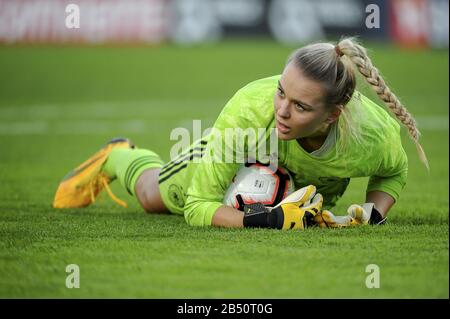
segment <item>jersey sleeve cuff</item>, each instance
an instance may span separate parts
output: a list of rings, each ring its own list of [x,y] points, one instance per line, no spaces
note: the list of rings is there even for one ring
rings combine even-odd
[[[368,185],[367,189],[367,193],[374,191],[381,191],[386,193],[393,197],[396,202],[399,199],[401,190],[402,190],[405,184],[396,178],[371,178]]]
[[[213,217],[218,208],[224,204],[220,202],[203,202],[190,211],[186,211],[184,215],[187,223],[192,226],[211,226]]]

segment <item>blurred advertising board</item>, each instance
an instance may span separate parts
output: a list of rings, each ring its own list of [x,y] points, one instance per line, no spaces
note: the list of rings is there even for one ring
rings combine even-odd
[[[68,42],[87,43],[124,42],[160,42],[166,38],[167,30],[167,7],[164,0],[33,0],[0,0],[0,41],[8,43],[20,42],[31,43],[64,43]],[[79,10],[79,28],[70,25],[72,10],[65,11],[70,4],[76,4]]]
[[[390,10],[391,36],[394,41],[404,46],[415,47],[425,47],[430,45],[436,47],[448,47],[449,13],[448,0],[395,0],[390,2]]]
[[[9,43],[140,43],[157,43],[168,41],[184,44],[218,41],[224,38],[249,37],[268,37],[284,43],[299,43],[340,36],[357,35],[367,39],[392,40],[401,45],[417,47],[429,46],[448,47],[448,0],[190,0],[0,0],[0,42]],[[69,5],[75,5],[78,11],[70,11]],[[70,19],[78,23],[70,23]],[[78,20],[74,18],[78,13]]]

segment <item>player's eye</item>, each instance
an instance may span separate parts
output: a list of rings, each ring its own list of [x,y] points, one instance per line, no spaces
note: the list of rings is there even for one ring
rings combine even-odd
[[[281,88],[278,87],[277,89],[277,93],[280,97],[284,97],[284,93],[281,89]]]
[[[297,110],[302,111],[306,111],[306,110],[304,106],[298,103],[295,103],[295,106]]]

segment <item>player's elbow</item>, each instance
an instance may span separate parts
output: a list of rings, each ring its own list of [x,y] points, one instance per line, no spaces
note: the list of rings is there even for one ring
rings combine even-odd
[[[201,205],[200,203],[189,198],[185,205],[184,210],[184,215],[186,223],[190,226],[195,226],[199,227],[206,226],[208,226],[201,222],[203,221],[202,215],[201,217],[202,212],[199,206]]]
[[[198,227],[205,226],[198,222],[199,220],[198,216],[195,215],[197,215],[195,209],[193,210],[185,209],[184,215],[186,223],[190,226],[194,226]]]
[[[204,201],[190,197],[188,197],[184,208],[184,215],[186,223],[191,226],[197,226],[204,227],[211,226],[212,221],[212,217],[218,207],[222,205],[221,203],[217,202],[212,202]]]

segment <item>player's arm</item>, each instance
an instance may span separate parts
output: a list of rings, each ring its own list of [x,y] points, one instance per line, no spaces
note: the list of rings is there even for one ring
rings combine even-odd
[[[390,142],[391,148],[384,151],[378,171],[369,179],[366,195],[365,213],[368,217],[371,224],[380,224],[384,222],[389,211],[399,198],[400,194],[406,183],[408,170],[408,163],[407,156],[402,146],[399,133],[389,135]],[[354,210],[355,206],[353,204],[349,209],[349,215],[356,215]]]
[[[385,192],[381,191],[372,191],[367,193],[366,198],[366,203],[374,203],[374,206],[377,210],[383,219],[387,216],[388,213],[391,208],[395,203],[395,199],[389,194]]]
[[[401,189],[401,181],[404,180],[403,174],[385,179],[385,182],[380,184],[372,182],[380,180],[377,178],[371,178],[372,183],[369,181],[369,187],[380,188],[384,187],[386,191],[376,190],[368,191],[366,195],[366,200],[364,204],[352,204],[347,211],[347,215],[341,216],[335,216],[331,211],[325,210],[320,213],[315,219],[317,224],[321,227],[327,227],[336,228],[360,225],[365,224],[379,225],[384,223],[389,211],[395,203]],[[394,191],[395,185],[397,185],[397,191]],[[386,187],[386,183],[392,187]]]
[[[395,198],[387,192],[381,191],[372,191],[367,193],[366,198],[366,203],[362,205],[355,204],[351,205],[348,209],[348,214],[353,220],[354,224],[369,224],[376,225],[383,224],[387,218],[387,214],[390,209],[395,203]]]
[[[370,176],[366,192],[366,202],[361,205],[353,204],[348,209],[348,213],[352,218],[356,218],[363,224],[383,224],[389,211],[400,196],[400,194],[406,183],[408,170],[408,161],[406,153],[402,146],[400,131],[399,125],[395,125],[390,129],[384,131],[384,144],[376,143],[379,156],[379,162],[372,165],[378,169]]]
[[[260,203],[253,204],[244,206],[244,212],[239,211],[231,207],[226,206],[221,203],[224,191],[220,191],[217,186],[221,181],[211,177],[213,176],[226,176],[227,170],[220,173],[217,171],[218,167],[226,169],[218,164],[211,164],[204,163],[198,169],[188,192],[188,196],[185,207],[185,218],[188,224],[194,226],[202,226],[231,227],[237,228],[248,227],[283,229],[302,229],[314,225],[314,216],[321,210],[323,201],[322,195],[316,193],[316,186],[310,185],[296,191],[288,196],[279,204],[273,208],[269,208]],[[233,175],[229,175],[228,177],[224,178],[225,182],[231,181]],[[230,173],[235,174],[234,169]],[[216,166],[216,170],[212,169]]]
[[[369,180],[366,196],[366,200],[364,204],[360,205],[356,204],[351,205],[348,209],[348,213],[351,217],[355,218],[362,224],[373,224],[375,225],[384,223],[387,217],[389,211],[398,199],[401,191],[406,183],[407,171],[407,164],[406,164],[398,168],[400,170],[396,175],[384,177],[376,176],[372,176]]]
[[[244,213],[230,206],[222,205],[216,211],[213,216],[211,225],[219,227],[226,227],[243,228],[244,226],[243,221],[244,217]]]
[[[273,208],[269,208],[260,203],[253,204],[244,206],[244,213],[230,207],[222,206],[217,209],[212,219],[212,225],[222,227],[234,227],[238,228],[247,227],[255,228],[294,229],[304,229],[310,226],[315,225],[314,218],[321,209],[323,201],[322,194],[316,194],[316,188],[312,184],[296,191],[285,198],[283,201]]]
[[[332,212],[325,210],[317,217],[316,222],[322,227],[344,227],[365,224],[379,225],[385,222],[387,215],[389,211],[398,199],[402,190],[406,183],[408,168],[407,156],[401,145],[400,136],[391,136],[391,142],[387,145],[396,145],[397,147],[388,151],[379,153],[383,155],[380,162],[378,170],[370,177],[366,193],[366,201],[362,204],[352,204],[347,210],[347,215],[343,216],[335,216]]]

